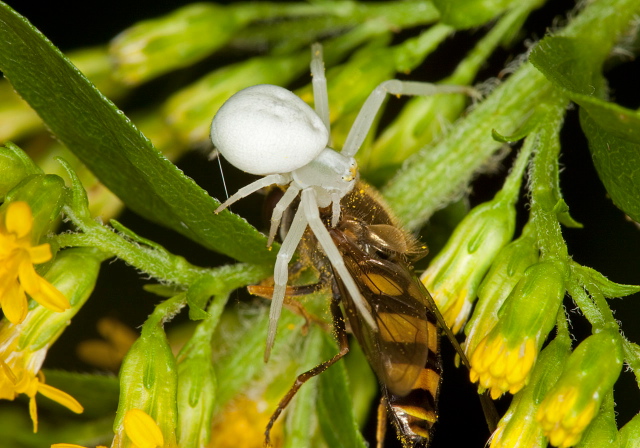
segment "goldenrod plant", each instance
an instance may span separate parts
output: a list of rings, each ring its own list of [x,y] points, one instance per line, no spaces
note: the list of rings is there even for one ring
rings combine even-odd
[[[262,447],[269,419],[297,376],[337,354],[330,312],[331,288],[307,288],[308,295],[288,294],[269,363],[263,361],[270,302],[245,292],[270,291],[279,243],[269,247],[257,212],[261,199],[248,199],[219,214],[213,213],[225,199],[219,166],[232,192],[253,180],[216,157],[208,134],[213,116],[231,95],[256,83],[285,86],[309,103],[314,98],[309,71],[312,44],[322,42],[333,145],[340,149],[367,95],[380,83],[392,78],[473,87],[474,96],[457,93],[389,100],[357,154],[359,177],[377,187],[402,226],[430,246],[431,254],[414,267],[470,361],[470,371],[454,362],[446,337],[440,412],[430,446],[631,448],[639,445],[640,352],[637,302],[640,279],[640,125],[637,63],[640,4],[637,0],[596,0],[577,2],[455,0],[190,3],[175,1],[173,9],[136,11],[128,25],[100,45],[85,47],[82,35],[62,52],[37,27],[57,19],[29,13],[20,1],[0,3],[0,192],[0,446],[4,448],[57,447]],[[270,442],[275,447],[362,447],[374,445],[378,383],[354,338],[349,355],[304,385],[271,429]],[[467,438],[470,413],[483,420],[476,391],[496,400],[500,422]],[[313,256],[302,254],[289,266],[292,285],[311,285],[327,277],[313,268]],[[136,0],[109,5],[122,18],[136,7]],[[448,378],[461,371],[465,385],[450,386]],[[385,446],[402,446],[389,429]],[[634,72],[636,82],[619,81]]]

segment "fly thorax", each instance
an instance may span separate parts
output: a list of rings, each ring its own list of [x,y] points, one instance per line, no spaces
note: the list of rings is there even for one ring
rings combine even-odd
[[[330,148],[325,148],[313,161],[291,173],[294,183],[301,189],[313,187],[316,192],[317,199],[319,207],[326,207],[331,204],[333,196],[338,195],[341,199],[352,190],[358,178],[357,165],[355,159],[351,157],[346,157]]]

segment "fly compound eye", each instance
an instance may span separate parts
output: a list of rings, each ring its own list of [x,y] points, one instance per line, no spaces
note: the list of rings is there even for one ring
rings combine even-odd
[[[329,139],[329,131],[315,111],[291,91],[278,86],[264,84],[250,87],[235,94],[226,101],[214,117],[211,127],[211,138],[214,145],[229,162],[241,170],[258,175],[265,175],[279,173],[288,173],[308,164],[326,147]]]

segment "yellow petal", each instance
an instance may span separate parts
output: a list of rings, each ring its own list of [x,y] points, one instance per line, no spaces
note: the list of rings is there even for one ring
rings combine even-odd
[[[74,444],[62,443],[56,443],[58,444],[53,444],[49,447],[52,448],[85,448],[85,447],[78,445]]]
[[[33,424],[33,432],[36,433],[38,428],[38,425],[37,410],[35,397],[31,397],[29,403],[29,411]]]
[[[31,261],[34,264],[40,264],[50,260],[52,256],[50,245],[48,244],[42,244],[37,246],[31,247],[28,250]]]
[[[31,209],[27,203],[23,201],[17,201],[10,204],[6,212],[5,222],[7,231],[14,234],[19,238],[21,238],[31,233],[33,220]]]
[[[61,312],[71,307],[69,302],[65,296],[46,280],[38,275],[33,268],[33,266],[27,262],[23,262],[20,267],[19,272],[19,276],[21,284],[29,295],[40,304],[53,311]]]
[[[144,411],[137,409],[131,409],[125,414],[124,421],[125,432],[134,444],[140,448],[154,448],[165,445],[162,433],[156,422]]]
[[[37,293],[40,288],[40,276],[36,272],[33,266],[30,261],[27,257],[21,257],[20,262],[18,268],[18,275],[20,283],[27,293],[32,296]]]
[[[38,392],[50,399],[64,406],[70,410],[75,413],[82,413],[84,410],[83,406],[74,398],[70,395],[56,388],[49,385],[43,383],[39,383],[38,388]]]
[[[23,288],[16,282],[12,282],[4,292],[4,295],[1,299],[2,308],[5,316],[12,324],[20,324],[25,318],[28,310],[27,301]]]

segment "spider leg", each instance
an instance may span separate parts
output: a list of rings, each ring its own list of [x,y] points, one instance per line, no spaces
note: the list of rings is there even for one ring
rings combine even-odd
[[[325,371],[343,357],[349,352],[349,345],[345,325],[345,320],[339,305],[339,296],[334,293],[334,297],[331,302],[331,308],[333,325],[339,345],[339,352],[330,359],[322,363],[308,371],[301,374],[297,377],[292,387],[279,403],[278,406],[271,417],[265,430],[265,446],[270,448],[270,433],[273,426],[280,415],[304,383]]]
[[[271,218],[271,224],[267,246],[271,246],[273,242],[284,212],[291,204],[301,190],[293,184],[291,184],[282,197],[275,206]]]
[[[311,46],[312,55],[311,66],[312,83],[315,109],[316,113],[323,121],[328,131],[330,131],[329,105],[328,100],[327,82],[326,81],[323,57],[322,44],[316,43]]]
[[[251,183],[240,189],[217,208],[214,213],[218,213],[224,210],[230,205],[247,196],[267,186],[275,184],[281,185],[285,185],[291,182],[291,177],[287,174],[271,174],[273,175],[268,175]]]
[[[264,357],[265,362],[268,361],[275,337],[279,318],[285,296],[288,279],[288,264],[293,256],[307,226],[307,219],[301,207],[296,212],[288,233],[283,242],[277,256],[274,271],[274,288],[270,310],[269,323],[266,346]]]
[[[339,221],[341,210],[340,202],[341,196],[339,193],[332,193],[331,197],[332,201],[332,216],[331,227],[334,228],[336,227]]]
[[[370,94],[361,109],[347,137],[341,153],[348,157],[353,157],[357,152],[365,139],[382,104],[387,94],[396,95],[411,95],[430,96],[435,94],[458,93],[466,94],[473,97],[478,95],[476,90],[467,86],[445,85],[437,85],[428,83],[394,80],[396,79],[383,82]]]
[[[359,312],[364,319],[373,331],[379,330],[374,319],[355,282],[346,267],[344,261],[330,235],[319,216],[318,206],[314,190],[310,188],[303,190],[301,196],[301,204],[299,210],[304,210],[307,222],[325,253],[335,271],[339,275]]]

